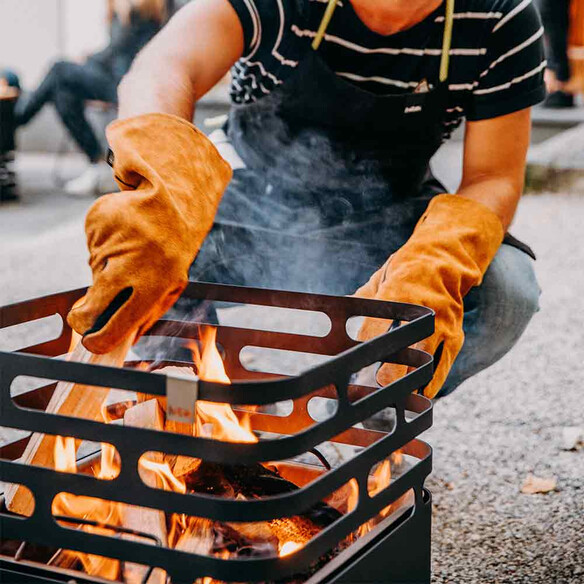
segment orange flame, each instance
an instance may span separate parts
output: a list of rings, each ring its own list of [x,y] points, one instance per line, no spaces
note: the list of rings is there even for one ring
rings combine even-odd
[[[393,453],[390,458],[383,461],[369,478],[368,485],[368,489],[370,497],[374,497],[390,485],[392,476],[392,464],[397,465],[401,464],[403,459],[403,455],[400,450]],[[389,515],[395,504],[391,504],[381,510],[375,518],[360,526],[357,533],[358,537],[362,537],[370,531],[383,519]],[[349,511],[355,508],[358,502],[359,492],[357,480],[353,479],[349,482],[350,492],[348,496],[348,505]]]
[[[229,404],[221,404],[213,402],[198,401],[197,408],[196,425],[195,429],[196,435],[205,436],[219,440],[233,442],[254,443],[258,441],[257,437],[253,434],[249,417],[244,417],[240,420]],[[225,371],[224,364],[216,344],[217,329],[213,327],[203,327],[200,335],[201,343],[201,349],[195,342],[189,345],[192,352],[194,362],[197,367],[198,376],[203,380],[226,384],[232,383]]]
[[[391,465],[389,460],[385,460],[375,471],[373,477],[373,484],[370,490],[370,496],[373,497],[385,489],[390,484],[391,478]]]
[[[232,383],[225,371],[223,361],[216,344],[217,329],[213,327],[203,327],[200,334],[201,344],[201,348],[195,343],[190,344],[190,346],[197,369],[199,377],[204,380],[226,384]]]
[[[52,514],[92,520],[100,524],[118,525],[120,521],[120,505],[114,502],[66,493],[59,493],[54,499],[52,505]],[[80,560],[86,572],[91,575],[99,575],[104,578],[115,580],[119,571],[119,561],[79,552],[62,552],[66,554],[72,554]],[[76,444],[74,438],[57,436],[55,441],[54,452],[55,469],[61,472],[77,473],[76,454]],[[115,459],[115,448],[109,444],[102,444],[101,464],[97,476],[102,479],[111,480],[119,473],[120,465]],[[97,527],[86,525],[80,528],[90,533],[106,535],[111,535],[111,530],[103,527]]]
[[[117,503],[65,493],[61,493],[55,497],[52,506],[53,514],[81,518],[91,519],[100,523],[116,523],[119,511]],[[57,436],[55,440],[54,453],[55,469],[60,472],[77,473],[76,452],[75,438]],[[115,456],[116,452],[114,446],[102,442],[101,461],[96,477],[100,479],[111,480],[119,474],[120,465]]]
[[[77,473],[76,456],[76,448],[75,439],[71,437],[56,436],[54,449],[55,469],[60,472]]]
[[[185,482],[174,475],[168,463],[160,463],[152,461],[145,457],[142,457],[139,462],[139,465],[143,468],[154,473],[160,480],[164,490],[186,493],[186,486]]]

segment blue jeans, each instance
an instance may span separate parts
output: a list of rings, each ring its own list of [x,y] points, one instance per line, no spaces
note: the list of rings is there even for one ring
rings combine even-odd
[[[481,285],[471,290],[464,300],[465,312],[463,326],[465,337],[465,342],[438,397],[443,397],[451,393],[466,380],[492,365],[508,353],[520,338],[533,316],[539,309],[540,289],[535,276],[532,259],[523,252],[511,246],[503,244],[495,257],[485,275]]]

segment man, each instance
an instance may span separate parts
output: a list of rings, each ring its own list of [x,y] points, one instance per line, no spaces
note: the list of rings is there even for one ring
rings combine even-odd
[[[195,257],[191,278],[342,294],[358,291],[361,296],[427,305],[436,311],[436,333],[420,346],[436,356],[435,376],[424,392],[429,397],[448,394],[464,380],[498,360],[516,343],[537,308],[539,293],[527,247],[504,235],[511,222],[522,190],[530,127],[530,107],[544,98],[542,26],[530,0],[448,0],[292,0],[197,0],[183,9],[139,57],[120,89],[120,120],[108,129],[116,177],[124,192],[99,199],[86,217],[94,284],[83,305],[70,313],[69,320],[92,352],[107,352],[135,329],[141,334],[174,303],[187,282],[187,270]],[[233,108],[218,148],[229,158],[234,174],[212,145],[191,123],[196,102],[231,69]],[[466,116],[463,181],[456,194],[448,194],[429,172],[429,159]],[[361,339],[380,333],[388,324],[370,319],[362,326]],[[389,382],[396,373],[386,365],[379,378]]]

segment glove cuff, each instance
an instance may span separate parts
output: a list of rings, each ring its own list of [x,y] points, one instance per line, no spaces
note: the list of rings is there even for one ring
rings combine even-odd
[[[156,168],[166,181],[172,182],[174,173],[179,173],[186,168],[190,169],[194,160],[204,163],[199,165],[198,172],[211,168],[217,183],[216,188],[221,194],[231,179],[232,171],[228,163],[223,159],[214,145],[195,125],[175,115],[163,113],[151,113],[111,122],[106,130],[106,136],[112,152],[111,160],[115,176],[121,189],[138,188],[144,178],[151,181],[150,168]]]

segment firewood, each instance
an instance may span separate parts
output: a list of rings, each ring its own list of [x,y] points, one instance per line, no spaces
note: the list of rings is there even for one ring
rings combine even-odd
[[[261,522],[232,522],[226,523],[216,522],[212,523],[213,537],[212,553],[220,556],[227,555],[234,557],[267,557],[277,555],[281,544],[289,541],[298,543],[307,542],[323,529],[342,516],[339,512],[325,503],[319,502],[300,515]],[[278,472],[259,464],[247,465],[227,465],[202,461],[196,470],[184,477],[188,492],[195,492],[235,499],[250,499],[281,494],[297,490],[297,486],[281,477]]]
[[[252,533],[248,528],[248,535],[237,529],[237,524],[228,524],[217,522],[212,524],[213,538],[212,554],[221,557],[227,556],[232,557],[268,557],[277,555],[278,551],[278,539],[271,533],[266,540],[262,537],[266,532],[260,529]]]
[[[189,553],[201,555],[209,555],[213,547],[213,535],[212,524],[210,520],[201,518],[191,517],[188,521],[186,530],[178,539],[175,549]]]
[[[120,570],[120,562],[110,558],[88,554],[81,554],[80,559],[87,574],[91,576],[98,576],[101,578],[108,580],[117,580]]]
[[[231,498],[242,497],[248,499],[277,495],[297,490],[298,488],[295,484],[281,477],[278,472],[259,464],[245,465],[225,465],[203,461],[197,470],[185,477],[187,490]],[[319,502],[302,514],[302,518],[313,524],[315,529],[324,528],[342,516],[337,510],[323,502]]]
[[[121,514],[121,522],[124,527],[153,535],[161,541],[163,546],[167,545],[166,521],[164,512],[154,509],[134,507],[123,504]],[[164,420],[162,411],[156,399],[141,403],[127,410],[124,416],[124,425],[157,430],[162,430],[164,426]],[[128,584],[141,583],[148,569],[147,566],[129,563],[125,563],[123,570],[124,581]],[[141,478],[147,486],[155,488],[162,488],[162,482],[154,471],[142,467],[140,472]],[[166,580],[166,574],[163,570],[156,568],[148,580],[148,584],[163,584]],[[163,463],[163,453],[149,453],[143,457],[153,462]],[[141,538],[132,538],[139,542]]]
[[[174,475],[180,478],[196,470],[200,463],[200,459],[196,459],[190,457],[166,454],[164,459],[169,465]],[[166,419],[164,429],[168,432],[190,435],[194,434],[194,424],[181,423]],[[169,366],[158,370],[155,372],[163,375],[192,376],[194,380],[196,377],[193,371],[190,367],[185,367]],[[157,398],[162,409],[166,412],[166,397]]]
[[[136,393],[128,390],[111,389],[108,394],[103,404],[103,414],[107,422],[123,419],[125,412],[130,408],[135,406],[138,402],[138,398]]]
[[[53,566],[57,568],[70,570],[75,568],[78,563],[79,559],[78,553],[66,550],[59,550],[51,559],[50,563],[47,565]]]
[[[60,569],[73,570],[82,568],[85,573],[92,576],[97,576],[109,580],[117,580],[119,575],[120,567],[120,561],[108,558],[66,550],[60,550],[51,560],[49,565]]]
[[[55,413],[66,416],[97,420],[101,420],[101,407],[110,389],[98,387],[90,389],[86,386],[67,382],[59,382],[46,409],[46,413]],[[31,437],[20,460],[24,464],[54,468],[54,456],[55,436],[34,433]],[[133,339],[129,338],[112,352],[105,355],[95,355],[86,350],[80,342],[69,356],[70,361],[108,366],[122,366],[125,358]],[[22,515],[31,515],[34,507],[34,500],[31,492],[18,485],[11,485],[5,493],[6,505],[11,512]],[[76,441],[77,449],[81,441]]]
[[[117,580],[120,572],[120,561],[105,557],[68,550],[60,550],[49,560],[48,565],[61,569],[76,570],[82,568],[85,573],[91,576],[98,576],[107,580]],[[111,531],[104,529],[85,526],[80,528],[90,533],[97,533],[109,536],[113,535]]]

